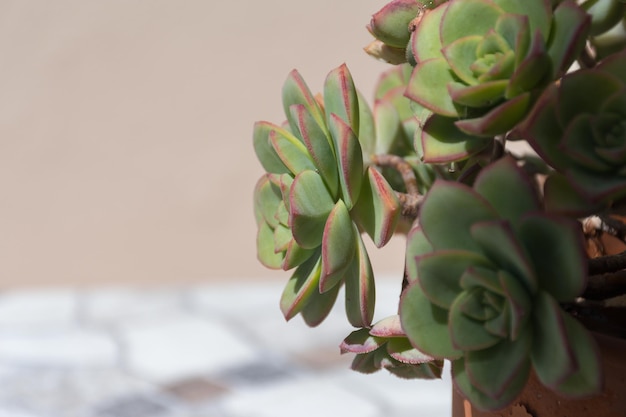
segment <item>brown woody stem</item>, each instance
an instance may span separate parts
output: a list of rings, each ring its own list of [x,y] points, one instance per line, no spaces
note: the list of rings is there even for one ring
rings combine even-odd
[[[381,167],[390,167],[396,170],[401,176],[406,188],[406,192],[411,195],[418,195],[419,193],[416,177],[411,165],[402,158],[396,155],[383,154],[381,155],[374,155],[370,158],[374,164]]]

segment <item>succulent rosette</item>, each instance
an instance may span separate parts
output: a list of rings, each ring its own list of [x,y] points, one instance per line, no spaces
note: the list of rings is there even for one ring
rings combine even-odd
[[[372,269],[360,231],[366,231],[379,247],[389,240],[400,217],[400,206],[396,195],[382,175],[373,168],[365,166],[360,141],[371,143],[374,130],[371,111],[361,100],[346,66],[342,65],[331,72],[325,80],[323,101],[313,96],[300,74],[293,70],[283,86],[283,101],[287,122],[283,127],[262,121],[255,124],[253,140],[257,157],[267,172],[258,182],[254,194],[255,215],[258,227],[257,254],[260,261],[269,268],[295,269],[283,293],[280,304],[287,320],[300,313],[309,325],[317,325],[327,316],[335,301],[342,283],[346,285],[346,311],[350,323],[358,327],[370,326],[372,319],[375,295]]]
[[[626,2],[619,0],[587,0],[580,5],[591,17],[590,42],[593,46],[596,59],[601,59],[621,50],[626,46]]]
[[[356,354],[351,367],[355,371],[368,374],[384,369],[397,376],[408,379],[418,378],[423,379],[429,379],[440,378],[443,366],[443,362],[421,352],[412,346],[401,327],[399,316],[395,315],[383,319],[374,324],[371,328],[362,328],[351,333],[340,345],[341,353],[352,353]]]
[[[434,113],[425,123],[421,136],[426,160],[430,162],[444,162],[464,159],[488,147],[491,142],[488,138],[508,132],[524,118],[532,106],[536,94],[565,72],[583,48],[590,23],[589,16],[572,0],[561,1],[553,11],[550,0],[450,0],[425,13],[416,26],[411,39],[412,54],[416,63],[406,94],[411,99]]]
[[[607,58],[592,69],[579,70],[565,76],[558,85],[553,85],[542,94],[533,110],[520,129],[538,154],[559,173],[550,176],[545,185],[546,205],[550,209],[583,214],[592,210],[605,207],[615,200],[626,196],[626,50]]]
[[[511,403],[522,390],[532,369],[544,385],[565,396],[582,396],[599,392],[602,382],[599,359],[593,339],[582,325],[562,309],[560,304],[574,301],[585,289],[587,265],[580,225],[575,221],[542,212],[539,198],[531,181],[511,157],[506,157],[485,168],[477,177],[472,188],[456,182],[437,181],[425,197],[419,215],[419,224],[408,237],[406,261],[409,285],[402,295],[399,312],[403,330],[413,346],[428,356],[451,359],[455,387],[479,409],[499,409]]]

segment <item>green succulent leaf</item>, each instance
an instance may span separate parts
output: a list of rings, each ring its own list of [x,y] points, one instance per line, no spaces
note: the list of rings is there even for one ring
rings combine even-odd
[[[350,352],[360,354],[372,352],[381,346],[386,343],[386,339],[374,336],[370,334],[369,329],[365,328],[361,328],[350,333],[342,342],[340,346],[341,352],[344,353]]]
[[[359,131],[358,139],[362,150],[364,161],[369,161],[369,158],[373,151],[376,145],[377,137],[376,127],[373,113],[369,106],[365,97],[358,91],[359,125],[358,133]]]
[[[341,193],[341,197],[349,210],[353,207],[359,196],[363,179],[363,158],[361,148],[357,137],[352,129],[338,115],[330,114],[330,130],[335,142],[336,158],[337,167],[339,168],[339,181]]]
[[[418,281],[424,293],[433,304],[446,309],[450,309],[455,299],[461,292],[460,278],[467,269],[474,266],[478,266],[487,267],[491,265],[488,259],[478,253],[464,250],[440,250],[427,254],[423,255],[416,259],[417,265],[417,273]]]
[[[464,0],[462,1],[450,1],[447,9],[442,21],[440,33],[443,45],[448,45],[458,39],[467,36],[478,35],[483,36],[491,29],[495,27],[499,17],[505,12],[495,3],[488,0]]]
[[[309,302],[305,304],[300,313],[306,324],[311,327],[315,327],[322,323],[331,311],[336,301],[340,288],[339,284],[325,293],[320,293],[317,291],[313,291],[309,297]]]
[[[349,323],[356,327],[366,327],[370,326],[373,318],[375,302],[375,288],[374,275],[368,254],[360,235],[355,230],[355,238],[357,242],[357,249],[355,257],[350,267],[345,275],[345,298],[346,312]]]
[[[289,196],[290,214],[290,219],[289,223],[295,240],[304,248],[314,248],[318,246],[322,243],[322,237],[325,225],[328,217],[335,204],[327,189],[321,176],[314,171],[307,170],[302,172],[296,176],[291,187]]]
[[[600,211],[604,208],[602,203],[593,204],[576,190],[564,175],[554,172],[548,176],[544,184],[544,204],[547,212],[555,213],[572,216],[585,216]]]
[[[280,189],[271,182],[268,175],[265,175],[260,178],[255,186],[254,193],[254,207],[258,222],[260,220],[266,223],[272,228],[276,227],[280,223],[276,215],[282,198]]]
[[[321,257],[318,249],[316,256],[312,256],[295,270],[284,289],[280,301],[280,308],[286,320],[290,320],[298,314],[310,300],[312,295],[318,292],[318,287],[321,269]]]
[[[422,352],[437,358],[445,358],[452,359],[459,358],[463,352],[453,345],[448,327],[448,310],[433,305],[424,293],[417,282],[409,285],[402,295],[400,303],[400,315],[402,326],[412,344]]]
[[[314,163],[305,146],[301,141],[286,130],[281,128],[276,128],[270,132],[269,139],[272,146],[283,163],[294,175],[306,170],[315,170],[316,168]]]
[[[556,392],[562,395],[570,397],[578,397],[594,395],[602,393],[603,381],[602,363],[599,352],[594,339],[582,325],[569,315],[563,314],[566,330],[569,340],[575,341],[572,344],[573,354],[577,364],[577,370],[555,388]]]
[[[480,410],[487,411],[493,411],[501,409],[508,405],[516,399],[528,381],[530,367],[522,368],[520,372],[514,375],[513,378],[502,395],[496,398],[491,397],[475,387],[473,382],[470,378],[466,369],[466,361],[463,359],[459,359],[452,362],[452,373],[454,385],[471,403],[475,407]]]
[[[535,297],[533,336],[534,342],[532,347],[531,354],[532,363],[538,378],[545,385],[553,389],[557,387],[577,370],[577,365],[575,356],[569,341],[563,312],[558,304],[548,293],[542,291]]]
[[[406,337],[406,336],[402,328],[399,315],[393,315],[384,318],[375,323],[370,330],[371,335],[385,338]]]
[[[450,308],[449,319],[449,325],[452,343],[454,347],[462,351],[467,351],[482,350],[494,345],[500,341],[501,337],[495,335],[486,328],[484,322],[470,318],[463,311],[462,305],[465,305],[467,298],[476,296],[470,291],[463,291],[455,300]]]
[[[330,72],[327,76],[324,85],[324,106],[327,118],[328,125],[332,125],[332,119],[330,116],[334,114],[346,123],[352,130],[357,137],[359,134],[359,113],[358,94],[351,75],[346,65],[343,64]]]
[[[439,29],[442,18],[447,8],[448,4],[445,3],[423,15],[415,30],[414,34],[411,38],[411,48],[412,54],[417,62],[420,63],[432,58],[438,58],[442,57],[441,51],[442,47],[441,41],[439,35]]]
[[[288,270],[293,268],[301,264],[312,256],[315,250],[316,249],[304,249],[292,238],[285,249],[284,254],[284,258],[281,267],[284,270]]]
[[[334,206],[329,214],[323,231],[322,246],[322,271],[320,281],[320,292],[324,293],[335,287],[342,281],[347,270],[351,265],[356,254],[358,234],[355,232],[353,223],[348,210],[341,199]]]
[[[305,107],[307,111],[316,122],[321,129],[325,131],[324,114],[317,101],[304,80],[297,70],[292,70],[289,74],[283,86],[282,93],[282,99],[284,111],[288,119],[292,131],[296,132],[298,128],[298,123],[291,111],[291,106],[296,105],[301,105]]]
[[[528,375],[530,367],[530,351],[532,343],[532,334],[528,328],[516,341],[504,340],[493,346],[483,350],[468,352],[465,358],[465,370],[474,387],[491,398],[497,399],[504,395],[510,385],[515,381],[518,374]]]
[[[585,246],[580,228],[576,223],[567,219],[554,217],[544,214],[529,214],[521,223],[519,233],[532,260],[538,280],[539,286],[544,289],[559,302],[570,302],[580,295],[586,286],[587,278],[587,257],[584,251]]]
[[[533,293],[537,290],[538,284],[531,260],[525,249],[520,243],[516,237],[509,222],[502,220],[489,220],[491,221],[478,222],[474,223],[470,228],[471,235],[480,246],[487,258],[501,269],[511,273],[524,284],[527,291]]]
[[[424,162],[431,163],[442,163],[460,161],[466,159],[475,154],[483,150],[492,143],[492,138],[483,138],[468,134],[460,130],[457,126],[456,119],[442,116],[437,114],[432,114],[427,120],[423,127],[420,137]]]
[[[333,196],[337,196],[338,190],[338,175],[334,150],[332,140],[326,132],[318,124],[304,105],[293,105],[290,109],[293,119],[296,124],[308,152],[315,164],[320,174],[324,180]]]
[[[516,126],[524,117],[531,104],[531,93],[524,93],[504,102],[480,117],[468,119],[458,120],[455,124],[460,130],[470,135],[492,137],[507,132]]]
[[[253,135],[253,144],[256,155],[262,166],[266,172],[279,174],[284,173],[289,173],[289,170],[279,157],[269,140],[270,132],[278,128],[279,127],[268,122],[257,122],[254,124]]]
[[[383,247],[392,237],[401,215],[401,208],[400,203],[394,191],[382,175],[374,167],[368,167],[358,202],[354,208],[353,213],[356,222],[372,239],[377,247]]]
[[[563,74],[580,54],[585,44],[590,27],[591,21],[590,16],[583,11],[574,1],[563,1],[555,8],[553,22],[549,40],[548,53],[552,62],[552,80]]]
[[[481,249],[470,232],[470,227],[477,222],[497,219],[497,213],[483,198],[468,187],[457,183],[438,180],[431,188],[422,204],[419,215],[421,227],[432,245],[435,249],[461,249],[480,253]]]
[[[277,269],[281,268],[284,256],[284,253],[276,253],[274,246],[274,232],[267,223],[263,222],[258,227],[256,243],[258,260],[266,267],[272,269]]]
[[[476,179],[473,186],[474,190],[488,201],[492,207],[494,207],[498,213],[499,217],[510,222],[514,227],[525,213],[541,210],[541,206],[537,192],[528,176],[518,167],[515,161],[512,157],[504,157],[484,168]],[[516,190],[515,198],[511,198],[507,193],[511,190]]]
[[[405,255],[406,278],[410,282],[415,282],[418,278],[418,274],[417,263],[415,259],[430,252],[432,252],[433,248],[420,227],[413,227],[407,236],[407,245]]]
[[[457,117],[460,115],[456,105],[453,102],[447,90],[448,84],[456,81],[445,59],[441,58],[433,58],[420,62],[420,65],[414,69],[406,91],[406,96],[432,111],[443,116],[452,117]]]
[[[434,360],[434,358],[419,351],[412,346],[408,339],[404,338],[392,338],[386,343],[387,351],[392,358],[400,362],[407,364],[413,364],[413,365],[426,363]]]

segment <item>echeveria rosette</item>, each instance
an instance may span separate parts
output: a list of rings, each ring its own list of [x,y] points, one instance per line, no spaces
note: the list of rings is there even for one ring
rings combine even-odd
[[[429,379],[440,378],[443,366],[443,362],[421,352],[413,347],[402,330],[399,317],[395,315],[383,319],[374,324],[371,328],[363,328],[352,332],[340,345],[341,354],[350,353],[356,354],[351,367],[355,371],[368,374],[384,368],[394,375],[408,379]]]
[[[459,183],[444,181],[437,181],[426,196],[421,207],[418,226],[409,234],[406,259],[409,285],[402,295],[399,311],[403,330],[416,349],[432,357],[451,359],[454,385],[478,408],[492,410],[505,407],[518,397],[532,369],[541,382],[561,395],[580,396],[598,393],[601,387],[601,368],[593,339],[582,325],[562,310],[559,303],[573,302],[585,289],[587,265],[580,224],[568,218],[561,218],[541,212],[541,204],[530,180],[509,156],[485,168],[476,179],[473,188]]]
[[[535,94],[565,72],[583,48],[589,25],[589,17],[571,0],[560,2],[553,12],[550,0],[450,0],[425,14],[418,24],[412,37],[412,49],[416,62],[406,95],[434,113],[423,128],[422,138],[425,155],[433,162],[443,162],[464,159],[488,147],[491,142],[487,139],[508,132],[523,119],[532,106]]]
[[[542,94],[533,110],[520,129],[536,152],[558,172],[550,176],[545,184],[546,206],[551,210],[579,214],[588,214],[592,211],[608,207],[614,200],[626,197],[626,50],[607,58],[592,69],[580,70],[566,75],[558,85],[553,85]]]
[[[280,305],[287,320],[300,313],[309,325],[317,325],[327,316],[335,301],[342,283],[346,285],[346,311],[350,323],[357,327],[369,326],[372,320],[375,294],[371,264],[360,231],[368,232],[378,247],[384,245],[392,235],[400,215],[399,202],[393,190],[380,173],[364,164],[360,139],[371,144],[374,130],[371,112],[356,90],[347,66],[343,65],[330,72],[325,81],[323,100],[315,98],[298,72],[292,71],[283,87],[283,101],[287,122],[282,126],[262,121],[255,124],[253,138],[256,155],[267,173],[258,181],[254,194],[255,212],[258,227],[257,252],[259,260],[270,268],[295,269],[282,295]]]

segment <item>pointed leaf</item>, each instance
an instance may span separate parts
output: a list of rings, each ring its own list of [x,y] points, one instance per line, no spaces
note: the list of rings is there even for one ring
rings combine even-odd
[[[359,117],[358,94],[351,75],[346,65],[342,65],[330,72],[327,76],[324,85],[324,106],[327,118],[327,123],[331,125],[331,115],[334,114],[350,127],[357,137],[359,134]]]
[[[586,286],[587,278],[587,257],[584,250],[585,246],[580,225],[569,219],[554,217],[543,214],[536,214],[525,217],[520,226],[519,234],[532,261],[537,275],[539,286],[544,289],[560,302],[570,302],[580,295]]]
[[[310,300],[311,295],[317,292],[321,268],[321,258],[318,251],[317,256],[312,256],[295,270],[284,289],[280,301],[280,308],[286,320],[289,320],[298,314]]]
[[[357,246],[357,242],[358,234],[355,233],[354,226],[346,205],[341,200],[337,202],[328,216],[323,232],[322,245],[322,272],[320,280],[320,292],[324,293],[334,287],[343,280],[344,275],[355,257]]]
[[[275,173],[289,173],[289,169],[285,166],[274,149],[269,140],[269,133],[278,127],[268,122],[256,122],[254,126],[253,135],[253,144],[256,155],[260,162],[266,172]]]
[[[354,331],[344,339],[340,345],[341,354],[349,352],[359,354],[372,352],[384,344],[386,340],[382,338],[371,335],[368,328],[363,328]]]
[[[358,139],[353,130],[340,118],[336,115],[330,114],[330,130],[335,143],[337,166],[339,170],[339,177],[341,197],[349,210],[353,207],[359,196],[363,179],[363,158],[362,153]]]
[[[449,325],[452,343],[455,348],[464,351],[469,351],[485,349],[494,345],[503,339],[500,337],[496,336],[486,330],[483,322],[471,318],[465,315],[462,307],[466,302],[466,298],[474,296],[472,293],[465,291],[460,294],[451,306],[449,316]]]
[[[337,196],[338,188],[338,176],[336,160],[332,140],[326,132],[319,125],[304,105],[294,105],[290,109],[294,120],[300,133],[307,150],[320,174],[324,180],[333,196]]]
[[[460,357],[462,352],[454,347],[452,343],[448,326],[448,311],[432,304],[423,292],[417,283],[412,283],[404,292],[401,298],[400,307],[400,316],[403,328],[412,344],[422,352],[437,358],[446,358],[451,359]]]
[[[316,168],[312,159],[303,143],[289,132],[281,128],[277,128],[269,132],[269,139],[272,146],[283,163],[294,175],[306,170],[315,170]]]
[[[456,81],[445,59],[443,58],[434,58],[422,61],[414,69],[406,92],[406,96],[411,99],[437,114],[449,117],[459,117],[460,114],[448,92],[447,85],[452,82]]]
[[[567,330],[565,326],[564,315],[559,306],[553,298],[542,290],[535,299],[533,335],[534,342],[532,348],[531,357],[534,369],[540,381],[545,385],[553,389],[557,387],[569,377],[573,375],[577,368],[576,358],[567,334]]]
[[[497,398],[501,397],[519,373],[527,374],[530,367],[530,350],[532,342],[531,332],[528,328],[519,339],[513,342],[509,340],[503,340],[491,348],[466,353],[465,368],[469,378],[475,387],[491,398]]]
[[[370,260],[363,242],[360,235],[355,230],[355,236],[357,243],[356,255],[350,267],[345,276],[345,296],[346,312],[349,323],[356,327],[370,327],[373,318],[375,302],[375,287],[374,276]]]
[[[441,250],[424,255],[416,259],[417,263],[418,279],[419,284],[424,292],[431,302],[438,306],[449,310],[455,299],[461,293],[462,289],[460,284],[461,278],[467,269],[474,266],[481,267],[487,267],[491,265],[489,261],[482,254],[463,250]]]
[[[322,294],[317,291],[312,292],[308,303],[303,308],[300,313],[307,325],[311,327],[315,327],[323,322],[323,321],[331,311],[335,303],[341,286],[337,285],[328,291]]]
[[[297,70],[293,70],[289,74],[283,86],[282,93],[282,99],[284,111],[293,132],[297,131],[297,122],[290,110],[292,105],[303,105],[320,127],[325,131],[324,115],[317,101],[304,80]]]
[[[421,207],[419,217],[421,226],[428,239],[435,249],[463,249],[480,253],[480,248],[470,233],[470,226],[476,222],[497,219],[497,213],[483,198],[467,186],[457,183],[438,180],[431,188],[424,200]]]
[[[423,151],[423,156],[424,162],[431,163],[441,163],[459,161],[466,159],[484,149],[492,142],[493,138],[483,138],[468,134],[462,131],[457,127],[455,119],[434,114],[427,119],[423,127],[421,134],[421,144]]]
[[[565,1],[559,3],[554,12],[553,22],[549,41],[548,52],[552,61],[552,79],[555,79],[566,71],[572,63],[580,54],[584,46],[589,29],[591,20],[589,15],[572,1]]]
[[[476,118],[459,120],[455,124],[460,130],[470,135],[486,137],[491,137],[505,133],[515,127],[526,116],[531,104],[531,97],[530,93],[523,93],[501,104],[482,116]]]
[[[358,201],[353,211],[354,218],[357,223],[372,239],[377,247],[383,247],[392,237],[401,215],[401,208],[400,203],[394,191],[382,175],[374,167],[368,167],[367,172]]]
[[[303,248],[314,248],[318,246],[322,243],[322,237],[327,218],[333,207],[334,203],[327,190],[321,177],[315,171],[304,171],[296,176],[291,187],[289,196],[290,208],[290,226],[295,239]]]

